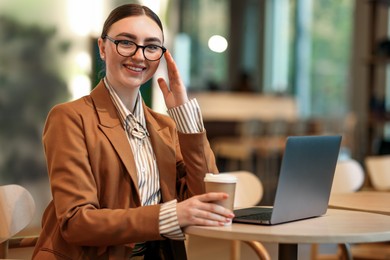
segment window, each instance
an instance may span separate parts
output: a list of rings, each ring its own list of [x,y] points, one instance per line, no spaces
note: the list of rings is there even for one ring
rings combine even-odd
[[[272,15],[275,19],[268,19],[266,29],[279,32],[272,41],[271,46],[282,46],[278,48],[272,48],[271,57],[265,61],[265,67],[272,63],[271,72],[272,78],[265,82],[269,92],[279,92],[284,89],[287,94],[296,95],[302,116],[333,116],[346,113],[348,109],[347,89],[350,64],[351,38],[352,33],[354,0],[329,0],[325,1],[303,0],[278,0],[273,2]],[[283,82],[285,76],[284,69],[285,62],[289,63],[289,76],[287,87],[274,82]],[[284,42],[289,39],[288,51],[279,42]],[[289,20],[289,24],[279,21],[284,18]],[[279,66],[274,62],[282,62]],[[285,37],[288,32],[289,37]],[[285,52],[285,56],[280,55]]]
[[[232,90],[235,78],[242,69],[252,73],[255,86],[254,91],[270,94],[280,94],[293,95],[297,98],[302,116],[330,116],[339,115],[347,112],[348,108],[347,90],[349,73],[354,0],[285,0],[259,1],[247,0],[238,2],[231,0],[206,0],[202,1],[193,0],[189,1],[181,1],[182,9],[181,32],[186,34],[190,39],[190,50],[189,87],[193,90],[206,90],[211,89]],[[215,34],[222,35],[230,41],[227,51],[222,53],[214,53],[207,46],[208,39]]]
[[[190,77],[189,82],[189,89],[202,90],[219,89],[225,85],[227,80],[226,78],[228,66],[227,55],[227,51],[219,52],[212,51],[209,46],[209,41],[212,36],[221,36],[227,40],[228,35],[229,17],[228,18],[229,8],[228,0],[191,0],[187,1],[181,1],[182,9],[181,15],[182,19],[181,30],[180,35],[181,39],[186,39],[185,34],[190,40],[190,54],[189,59],[190,64],[189,73]],[[175,50],[180,49],[180,46],[175,46]],[[179,44],[185,42],[178,40]],[[182,72],[185,76],[188,72]]]

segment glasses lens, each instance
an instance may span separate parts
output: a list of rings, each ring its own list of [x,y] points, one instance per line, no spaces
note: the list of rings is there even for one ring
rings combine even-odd
[[[134,42],[128,41],[120,41],[117,46],[117,50],[120,55],[127,57],[129,57],[135,54],[135,53],[138,49],[138,47],[142,48],[142,46],[137,46]],[[143,54],[146,59],[152,61],[158,60],[162,57],[163,53],[163,49],[159,46],[155,45],[149,45],[144,47],[143,48]]]
[[[136,44],[132,43],[134,42],[126,41],[120,41],[117,46],[117,50],[120,55],[128,57],[128,56],[132,56],[135,52],[137,48]]]
[[[146,59],[151,60],[157,60],[161,58],[163,53],[163,49],[162,48],[158,46],[150,45],[151,46],[146,46],[144,50],[144,55]]]

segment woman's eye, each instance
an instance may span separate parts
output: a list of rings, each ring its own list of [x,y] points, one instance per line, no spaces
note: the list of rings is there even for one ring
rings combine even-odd
[[[146,49],[149,51],[156,51],[161,47],[154,45],[149,45],[145,47],[147,48]]]
[[[120,43],[122,46],[129,47],[134,46],[134,43],[130,41],[126,40],[121,40]]]

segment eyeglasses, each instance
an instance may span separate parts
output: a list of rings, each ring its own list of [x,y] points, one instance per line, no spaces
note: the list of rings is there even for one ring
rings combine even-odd
[[[146,59],[150,61],[156,61],[160,59],[166,51],[166,48],[161,46],[151,44],[151,45],[142,46],[135,43],[135,42],[127,40],[115,40],[107,35],[102,38],[104,39],[106,38],[112,42],[116,45],[116,49],[119,55],[126,57],[130,57],[134,55],[138,50],[140,47],[142,50],[143,54],[145,58]]]

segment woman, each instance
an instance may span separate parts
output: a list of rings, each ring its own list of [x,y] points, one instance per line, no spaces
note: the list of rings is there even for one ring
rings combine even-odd
[[[164,37],[161,22],[155,13],[146,7],[129,3],[114,9],[106,20],[98,42],[101,58],[106,63],[106,76],[89,95],[73,102],[58,105],[50,111],[44,130],[43,139],[53,199],[46,210],[42,219],[43,229],[34,252],[33,259],[185,259],[182,228],[191,225],[201,225],[218,226],[230,221],[234,217],[232,212],[211,202],[228,198],[226,193],[204,193],[203,179],[206,172],[218,172],[204,129],[197,100],[188,100],[187,94],[172,56],[163,46]],[[163,55],[166,60],[169,80],[169,87],[163,78],[158,79],[170,117],[154,112],[143,103],[139,88],[153,76]]]

